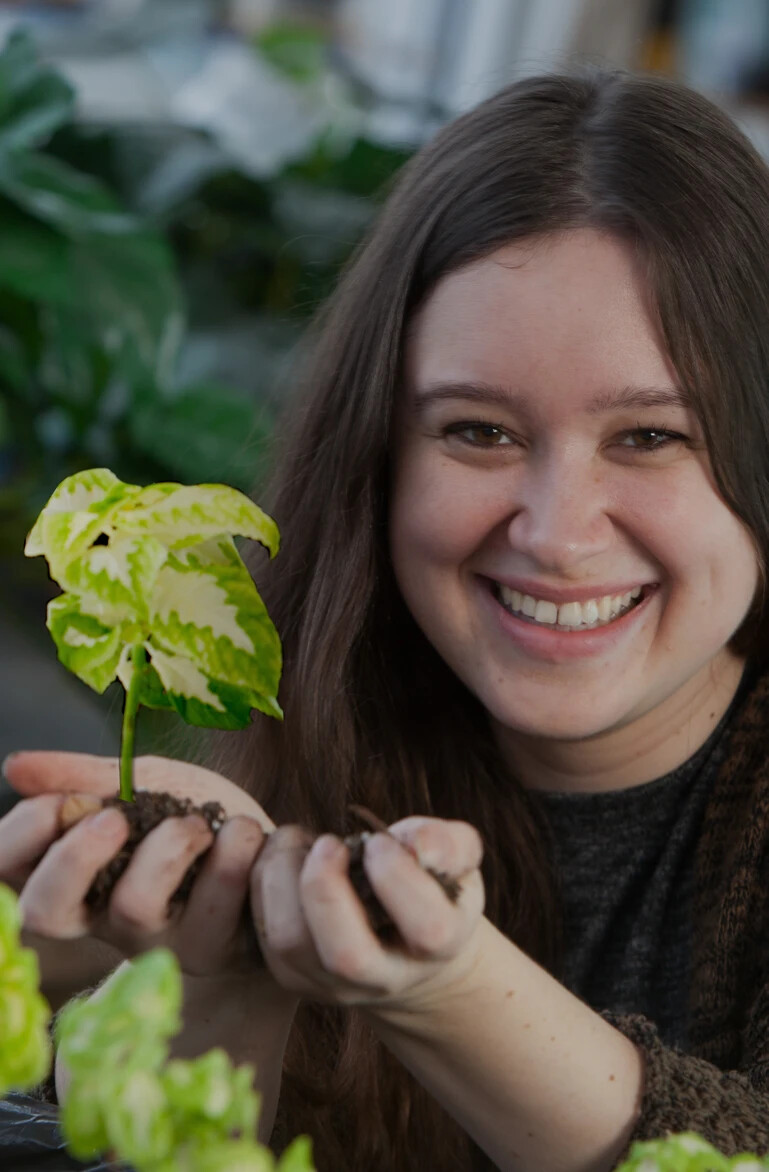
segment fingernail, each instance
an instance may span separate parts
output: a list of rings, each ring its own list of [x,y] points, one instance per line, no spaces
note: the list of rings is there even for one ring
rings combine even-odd
[[[321,861],[331,861],[340,858],[342,854],[346,849],[343,844],[335,836],[326,834],[320,837],[315,841],[311,849],[312,854]]]
[[[365,843],[365,852],[374,854],[374,856],[392,854],[401,850],[402,844],[393,836],[389,834],[379,832],[372,835]]]
[[[201,815],[195,814],[190,814],[185,816],[184,821],[189,825],[194,828],[202,835],[210,836],[213,833],[208,823]]]
[[[93,815],[90,815],[83,821],[88,823],[90,827],[99,833],[109,835],[115,832],[120,826],[125,825],[125,820],[120,812],[113,808],[107,808]]]
[[[7,767],[21,754],[20,751],[16,751],[7,755],[0,766],[0,771],[4,779],[10,783],[10,780],[7,774]]]

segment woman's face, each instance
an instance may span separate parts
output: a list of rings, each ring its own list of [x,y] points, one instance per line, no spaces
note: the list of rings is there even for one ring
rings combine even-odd
[[[757,582],[757,562],[750,534],[717,494],[700,430],[684,400],[647,308],[642,280],[630,246],[587,228],[510,246],[443,279],[411,323],[406,347],[403,391],[397,419],[390,538],[395,573],[406,604],[431,643],[502,728],[538,738],[580,740],[629,725],[699,677],[714,673],[731,657],[725,646],[748,610]]]

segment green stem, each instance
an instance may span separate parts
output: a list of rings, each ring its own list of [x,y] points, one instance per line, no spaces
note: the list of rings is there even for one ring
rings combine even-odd
[[[131,660],[133,671],[125,702],[122,729],[120,768],[120,798],[125,801],[134,801],[133,780],[133,761],[136,717],[139,706],[139,695],[142,679],[147,661],[144,644],[135,644],[131,650]]]

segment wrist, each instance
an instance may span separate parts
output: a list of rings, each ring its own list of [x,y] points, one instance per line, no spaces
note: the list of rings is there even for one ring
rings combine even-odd
[[[488,974],[484,973],[483,965],[490,942],[497,929],[482,916],[475,930],[461,951],[455,957],[441,965],[433,974],[396,997],[384,999],[366,1006],[365,1011],[375,1028],[403,1028],[408,1031],[433,1028],[431,1023],[440,1028],[441,1020],[454,1013],[458,1000],[475,996],[482,992]]]

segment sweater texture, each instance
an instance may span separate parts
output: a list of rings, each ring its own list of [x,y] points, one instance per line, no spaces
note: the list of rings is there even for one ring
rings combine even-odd
[[[726,730],[750,686],[744,676],[731,705],[702,747],[672,772],[645,784],[607,792],[537,792],[533,795],[549,828],[555,875],[558,880],[563,932],[563,957],[560,969],[554,973],[564,986],[595,1010],[611,1010],[619,1014],[640,1013],[654,1021],[665,1045],[687,1049],[688,993],[691,978],[692,926],[696,849],[708,800],[724,757]]]
[[[636,1044],[644,1056],[645,1074],[639,1113],[629,1144],[618,1163],[626,1158],[632,1143],[693,1129],[728,1156],[747,1151],[769,1156],[769,672],[762,672],[735,707],[723,733],[718,765],[705,808],[694,860],[694,880],[691,895],[690,971],[684,1051],[664,1043],[658,1023],[644,1013],[620,1013],[604,1006],[601,1015]]]

